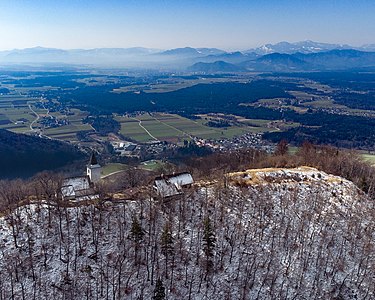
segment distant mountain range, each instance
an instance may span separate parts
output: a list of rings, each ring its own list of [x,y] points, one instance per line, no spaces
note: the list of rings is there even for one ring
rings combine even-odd
[[[207,63],[199,62],[195,64],[188,68],[188,71],[195,72],[213,73],[222,72],[243,72],[247,71],[246,68],[229,63],[222,61],[218,61],[211,63]]]
[[[190,71],[205,73],[226,72],[230,72],[228,64],[230,64],[230,69],[235,70],[238,72],[245,71],[263,71],[278,72],[301,71],[317,71],[340,70],[370,70],[375,71],[375,52],[367,52],[349,49],[347,50],[333,50],[325,52],[313,53],[306,54],[302,53],[289,54],[275,53],[264,55],[254,59],[248,60],[235,64],[226,63],[226,64],[216,62],[212,63],[196,63],[189,68]]]
[[[179,70],[188,70],[192,72],[205,72],[209,73],[224,72],[259,71],[287,71],[345,69],[360,68],[374,68],[375,43],[358,47],[348,45],[321,43],[310,41],[304,41],[295,43],[283,42],[275,44],[267,44],[260,47],[243,51],[229,52],[215,48],[195,48],[189,47],[163,50],[138,47],[130,48],[112,48],[78,49],[67,50],[41,47],[0,51],[0,64],[41,64],[45,63],[66,64],[77,64],[114,67],[119,67]]]
[[[187,47],[183,48],[178,48],[164,51],[160,53],[161,55],[168,56],[187,56],[192,57],[214,55],[221,55],[226,53],[226,51],[214,48],[196,48]]]
[[[306,53],[311,53],[322,52],[337,49],[347,49],[366,50],[361,47],[357,48],[349,45],[336,44],[322,43],[312,41],[304,41],[293,43],[285,42],[280,42],[276,44],[265,44],[260,47],[252,49],[245,51],[245,53],[250,52],[254,52],[261,55],[275,53],[292,54],[298,52],[308,54]],[[375,47],[372,49],[375,50]]]

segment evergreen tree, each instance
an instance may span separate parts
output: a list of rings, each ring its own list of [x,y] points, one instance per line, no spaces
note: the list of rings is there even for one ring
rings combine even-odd
[[[139,222],[137,217],[133,216],[132,221],[132,223],[130,237],[136,244],[140,244],[143,238],[144,234],[145,234],[143,229],[141,226],[140,222]]]
[[[203,249],[206,256],[206,277],[213,264],[212,260],[211,259],[214,255],[214,250],[216,243],[216,237],[211,224],[210,220],[207,216],[204,220],[203,244]]]
[[[130,233],[130,237],[131,239],[134,243],[134,251],[135,263],[138,264],[139,260],[138,250],[143,239],[145,233],[137,217],[133,216],[131,229]]]
[[[174,242],[172,234],[171,227],[169,223],[166,223],[163,229],[163,231],[161,237],[161,251],[164,256],[174,255],[173,254],[173,242]]]
[[[165,289],[162,282],[160,278],[158,279],[157,279],[155,288],[154,293],[153,300],[161,300],[165,299]]]
[[[168,278],[168,263],[169,257],[173,255],[174,254],[173,243],[173,238],[170,224],[167,222],[164,227],[163,230],[161,237],[161,251],[162,253],[165,257],[165,270],[166,278]]]

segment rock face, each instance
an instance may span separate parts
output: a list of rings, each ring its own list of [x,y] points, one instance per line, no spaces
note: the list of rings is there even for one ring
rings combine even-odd
[[[375,299],[375,252],[375,211],[373,202],[352,183],[340,177],[329,175],[313,168],[303,167],[295,169],[260,169],[228,174],[223,182],[207,185],[203,183],[189,194],[165,204],[155,202],[150,199],[67,208],[42,204],[24,206],[0,219],[0,298],[34,299],[151,299],[154,294],[156,281],[160,278],[169,299]]]
[[[279,192],[274,194],[277,196],[285,190],[289,191],[293,190],[294,192],[299,191],[302,197],[306,196],[312,192],[316,192],[324,196],[327,202],[335,202],[348,205],[352,205],[353,199],[359,199],[364,197],[364,193],[357,188],[352,182],[338,176],[331,175],[310,167],[304,166],[292,169],[279,169],[275,168],[257,169],[252,169],[242,172],[228,173],[228,177],[234,186],[243,186],[256,189],[268,187]]]

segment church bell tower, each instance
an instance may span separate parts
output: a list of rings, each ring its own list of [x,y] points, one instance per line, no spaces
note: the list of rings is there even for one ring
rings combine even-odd
[[[87,175],[92,183],[95,183],[99,181],[101,177],[101,166],[99,165],[95,155],[94,152],[93,152],[91,156],[89,164],[87,166]]]

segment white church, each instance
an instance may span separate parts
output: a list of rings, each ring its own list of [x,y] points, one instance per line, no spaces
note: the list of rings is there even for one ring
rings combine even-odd
[[[64,179],[62,185],[61,189],[62,199],[65,200],[77,201],[92,200],[100,198],[99,197],[94,188],[96,183],[100,182],[101,174],[101,166],[98,162],[94,152],[93,152],[90,159],[86,169],[86,176],[82,176],[72,177]]]
[[[90,181],[91,182],[95,184],[96,183],[100,180],[101,176],[101,166],[98,162],[94,153],[94,151],[91,156],[89,164],[87,166],[86,175],[89,177]]]

